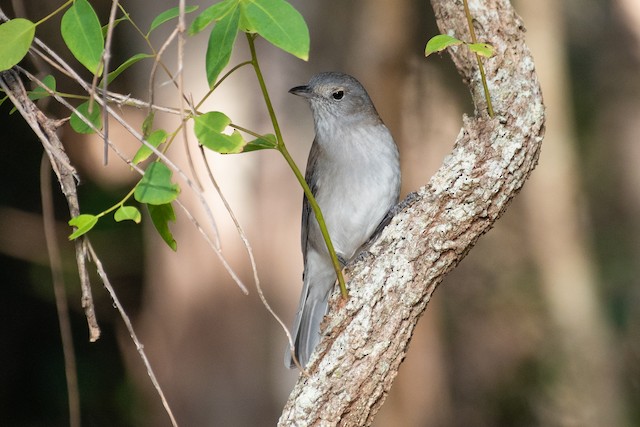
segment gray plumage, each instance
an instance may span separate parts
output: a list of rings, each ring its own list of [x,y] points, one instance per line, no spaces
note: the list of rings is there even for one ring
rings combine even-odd
[[[389,131],[380,118],[365,89],[355,78],[342,73],[326,72],[313,76],[307,85],[292,88],[289,92],[307,99],[312,110],[316,136],[310,151],[305,178],[321,209],[333,244],[341,263],[346,264],[355,257],[374,232],[389,210],[397,203],[400,189],[400,172],[398,149]],[[293,330],[297,358],[304,368],[320,339],[320,324],[327,311],[329,296],[337,278],[327,248],[306,196],[303,201],[301,240],[304,263],[303,288]],[[288,349],[285,355],[285,366],[295,367]]]

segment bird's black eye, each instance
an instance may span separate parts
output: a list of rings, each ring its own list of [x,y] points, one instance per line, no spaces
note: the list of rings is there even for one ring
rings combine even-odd
[[[344,91],[342,90],[337,90],[332,93],[332,95],[333,99],[337,100],[341,100],[344,96]]]

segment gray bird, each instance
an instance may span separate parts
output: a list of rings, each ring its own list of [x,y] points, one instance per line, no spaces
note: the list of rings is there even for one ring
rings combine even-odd
[[[334,72],[324,72],[313,76],[307,85],[292,88],[288,92],[305,98],[309,102],[313,115],[316,136],[310,150],[305,178],[321,209],[335,250],[343,266],[358,255],[363,246],[370,238],[387,213],[398,201],[401,181],[398,149],[389,131],[380,118],[366,90],[356,79],[346,74]],[[301,240],[304,263],[303,288],[293,330],[296,356],[302,366],[306,366],[320,338],[320,324],[328,308],[328,300],[337,277],[319,227],[308,200],[303,198]],[[288,348],[285,355],[285,365],[291,368],[295,366]]]

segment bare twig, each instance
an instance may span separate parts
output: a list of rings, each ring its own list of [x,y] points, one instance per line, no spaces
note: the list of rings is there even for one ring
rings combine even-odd
[[[126,327],[139,355],[143,362],[153,385],[160,397],[164,408],[168,415],[174,427],[178,426],[177,422],[148,359],[144,350],[144,346],[138,338],[129,317],[120,302],[114,290],[99,258],[95,252],[89,240],[86,238],[85,245],[93,263],[96,264],[97,272],[114,303],[115,306],[124,322]]]
[[[274,319],[279,323],[287,338],[294,361],[303,372],[306,372],[297,360],[295,356],[294,342],[287,326],[275,312],[267,301],[261,286],[257,270],[257,266],[254,257],[252,248],[248,239],[233,210],[229,204],[218,184],[213,174],[210,166],[205,154],[204,147],[200,146],[200,152],[208,173],[209,180],[219,196],[232,220],[248,254],[251,265],[254,278],[255,287],[263,305]]]
[[[53,286],[60,331],[64,359],[68,398],[70,427],[80,427],[80,402],[78,386],[77,371],[73,340],[63,273],[60,251],[55,231],[55,223],[51,182],[51,164],[47,156],[43,155],[41,163],[40,173],[42,206],[45,238],[52,275]]]
[[[41,141],[50,160],[68,204],[71,216],[77,216],[80,212],[76,188],[76,171],[70,164],[61,142],[56,133],[55,124],[40,112],[33,102],[28,97],[26,91],[14,70],[8,70],[0,74],[0,85],[20,113]],[[96,341],[100,335],[100,329],[96,319],[88,272],[86,271],[85,256],[81,238],[75,242],[76,258],[81,282],[82,294],[82,304],[88,324],[90,341]]]
[[[102,56],[103,68],[103,79],[102,84],[103,94],[107,93],[108,85],[108,77],[111,54],[111,46],[112,42],[115,19],[119,1],[117,0],[113,0],[111,8],[105,44],[105,49]],[[103,116],[104,140],[103,149],[103,164],[106,166],[108,162],[108,151],[109,119],[107,110],[104,108],[102,112]],[[95,86],[91,86],[93,91]],[[96,73],[96,79],[97,77],[99,73]]]

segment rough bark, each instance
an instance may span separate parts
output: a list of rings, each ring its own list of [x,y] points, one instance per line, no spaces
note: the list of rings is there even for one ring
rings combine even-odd
[[[430,182],[409,199],[369,251],[373,255],[349,267],[350,300],[343,302],[335,293],[323,330],[324,335],[308,368],[309,376],[301,375],[284,409],[278,425],[338,425],[351,426],[370,425],[386,397],[405,355],[415,326],[436,288],[446,274],[460,262],[481,235],[489,230],[521,188],[536,164],[544,131],[544,108],[532,57],[524,42],[524,25],[507,0],[469,1],[478,39],[490,43],[496,48],[496,55],[484,62],[496,117],[489,119],[475,59],[463,46],[452,50],[452,58],[462,77],[469,85],[476,108],[475,117],[463,117],[463,125],[452,150]],[[467,41],[469,34],[462,1],[431,0],[440,31]]]

